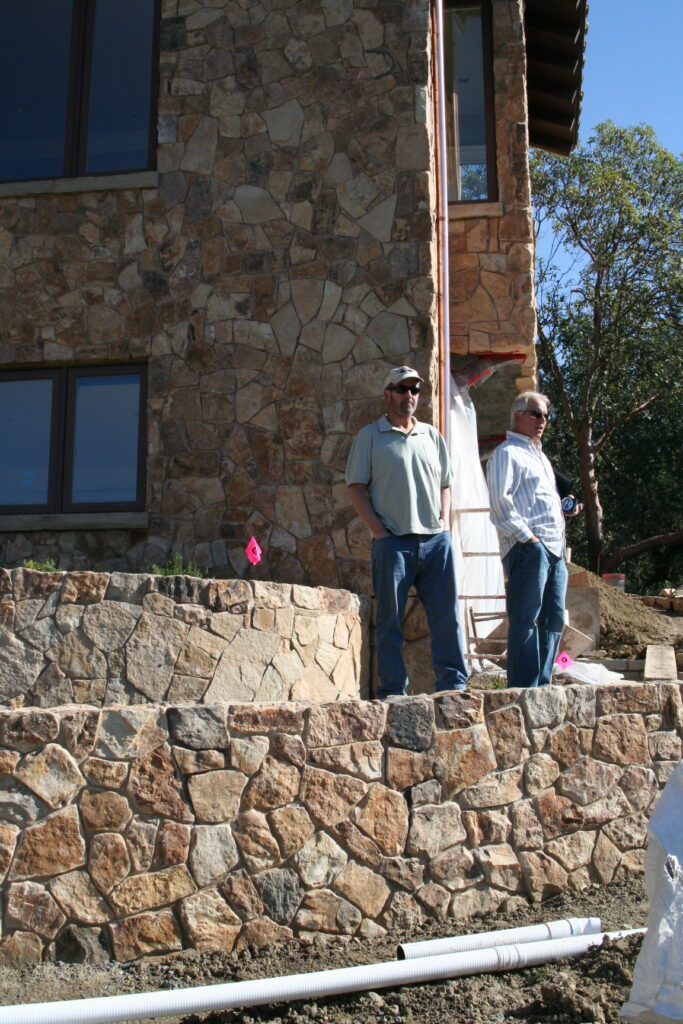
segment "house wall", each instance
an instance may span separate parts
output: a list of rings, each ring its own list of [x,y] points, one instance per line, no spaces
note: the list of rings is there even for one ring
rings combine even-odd
[[[160,67],[158,179],[100,180],[100,188],[61,194],[55,182],[29,195],[18,186],[0,188],[0,369],[147,361],[149,371],[146,512],[124,521],[104,514],[70,518],[0,517],[0,561],[9,567],[52,557],[61,569],[136,572],[165,561],[172,550],[226,578],[243,576],[369,591],[369,537],[348,504],[342,474],[352,435],[380,412],[382,380],[388,365],[409,362],[430,382],[432,397],[422,414],[433,421],[438,407],[436,199],[430,5],[428,0],[269,0],[257,4],[215,0],[209,5],[163,0]],[[452,222],[451,291],[454,352],[531,348],[533,316],[521,0],[493,0],[500,203],[459,209]],[[253,533],[265,551],[257,568],[248,566],[243,547]]]
[[[469,917],[609,881],[642,872],[648,818],[655,799],[680,758],[683,721],[680,683],[632,684],[461,693],[387,703],[354,701],[322,705],[280,704],[32,708],[0,711],[0,956],[24,959],[128,960],[185,948],[228,951],[295,937],[408,935],[429,918],[452,919],[456,930]]]
[[[520,391],[534,383],[535,360],[533,348],[535,333],[535,309],[533,293],[533,227],[530,192],[528,131],[523,14],[518,4],[493,2],[493,43],[497,165],[499,199],[498,203],[452,204],[450,208],[451,342],[453,355],[492,353],[520,353],[526,356],[518,383]]]

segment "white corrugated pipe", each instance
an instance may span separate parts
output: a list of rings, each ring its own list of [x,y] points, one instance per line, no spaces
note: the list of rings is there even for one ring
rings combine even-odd
[[[402,960],[474,950],[512,944],[532,942],[599,933],[601,928],[600,918],[569,918],[524,927],[477,933],[417,942],[400,944],[397,949],[397,957]]]
[[[605,938],[612,939],[645,932],[640,929],[496,947],[482,950],[301,974],[272,979],[260,979],[186,989],[33,1004],[0,1008],[0,1024],[111,1024],[144,1018],[159,1018],[176,1014],[209,1012],[286,1001],[316,998],[345,993],[393,987],[405,984],[435,981],[472,974],[514,969],[579,955],[592,946],[601,945]]]

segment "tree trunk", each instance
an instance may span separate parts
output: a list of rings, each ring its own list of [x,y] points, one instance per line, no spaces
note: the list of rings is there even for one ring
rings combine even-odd
[[[577,437],[579,452],[579,461],[582,496],[585,507],[588,567],[593,572],[599,575],[602,554],[604,550],[604,535],[603,512],[599,496],[598,482],[596,474],[592,438],[592,426],[585,422],[580,425]]]

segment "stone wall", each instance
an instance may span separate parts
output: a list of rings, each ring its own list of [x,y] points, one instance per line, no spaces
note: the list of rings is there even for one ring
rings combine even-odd
[[[42,573],[26,569],[0,570],[0,705],[49,707],[73,702],[99,706],[151,702],[282,701],[292,700],[329,701],[367,696],[369,674],[368,661],[369,599],[338,590],[244,580],[205,580],[193,577],[73,572]]]
[[[142,521],[130,524],[108,515],[0,517],[0,565],[52,558],[60,569],[137,572],[165,562],[171,551],[227,577],[254,577],[369,592],[369,535],[348,504],[343,472],[352,435],[381,412],[382,379],[391,364],[414,364],[431,386],[420,413],[433,422],[438,404],[437,252],[431,5],[428,0],[192,0],[162,0],[157,179],[142,185],[123,176],[60,195],[61,181],[31,190],[0,185],[0,369],[148,363],[147,499]],[[452,316],[454,352],[522,349],[533,362],[533,307],[521,0],[492,0],[500,202],[461,205],[452,226]],[[242,550],[253,533],[264,550],[264,561],[252,571]]]
[[[353,589],[359,572],[365,586],[367,566],[352,556],[358,531],[342,476],[352,434],[379,412],[383,379],[389,366],[411,361],[437,390],[436,267],[430,4],[423,0],[267,0],[246,3],[164,0],[162,5],[157,186],[117,188],[113,178],[102,191],[0,197],[0,369],[148,361],[147,527],[136,530],[97,529],[84,513],[82,529],[45,524],[0,534],[0,563],[16,567],[26,558],[55,559],[59,568],[135,571],[165,562],[170,551],[236,578],[251,572],[242,549],[254,533],[265,551],[258,578]]]
[[[3,888],[0,957],[127,960],[189,947],[203,951],[258,946],[293,937],[408,935],[427,918],[453,919],[456,930],[470,916],[615,879],[642,871],[648,813],[680,756],[683,720],[680,684],[632,684],[463,693],[389,703],[355,702],[320,705],[225,705],[158,707],[24,709],[0,712],[0,881]]]

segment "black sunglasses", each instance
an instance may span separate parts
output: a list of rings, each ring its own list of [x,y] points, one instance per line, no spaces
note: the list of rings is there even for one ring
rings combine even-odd
[[[528,409],[524,411],[526,411],[529,415],[538,420],[544,419],[546,422],[549,418],[549,413],[545,413],[539,410],[535,409]]]
[[[413,395],[418,395],[420,392],[420,385],[408,385],[400,384],[394,386],[388,389],[398,393],[402,395],[409,393]]]

